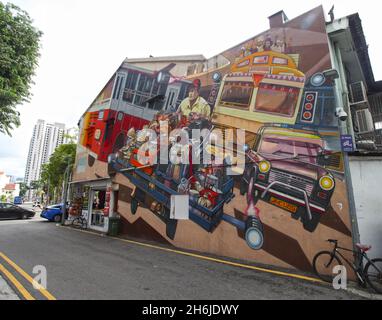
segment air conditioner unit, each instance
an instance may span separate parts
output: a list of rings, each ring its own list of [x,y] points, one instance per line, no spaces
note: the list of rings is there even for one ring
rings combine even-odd
[[[360,82],[357,82],[350,84],[350,104],[359,104],[367,102],[367,96],[366,89],[363,82],[362,81],[358,81]]]
[[[359,133],[363,133],[370,132],[374,131],[374,125],[371,113],[370,113],[369,109],[363,109],[361,110],[357,110],[356,113],[356,118],[357,120]]]

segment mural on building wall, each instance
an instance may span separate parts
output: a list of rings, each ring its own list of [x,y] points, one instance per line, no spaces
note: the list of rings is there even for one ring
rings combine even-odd
[[[335,112],[334,71],[332,70],[322,7],[318,7],[286,23],[281,28],[273,28],[210,59],[203,65],[190,67],[187,75],[178,78],[171,74],[172,64],[162,70],[155,72],[123,64],[114,78],[108,101],[98,99],[85,114],[82,120],[81,154],[76,163],[87,154],[89,169],[96,163],[104,163],[114,183],[120,186],[118,208],[129,234],[154,238],[182,247],[245,259],[309,269],[311,257],[328,237],[340,238],[351,242],[350,224],[339,141],[338,124]],[[245,129],[245,141],[235,146],[229,157],[216,143],[202,141],[199,150],[190,141],[188,150],[199,155],[208,148],[212,154],[210,162],[198,164],[192,161],[166,164],[140,163],[139,148],[149,141],[150,132],[163,133],[168,137],[173,129],[187,130],[200,129],[210,130]],[[187,195],[189,200],[189,220],[176,220],[171,212],[172,198],[176,195]],[[231,154],[244,153],[244,168],[238,176],[228,174],[236,158]],[[161,139],[156,137],[152,142],[159,154]],[[222,152],[222,164],[213,157]],[[178,139],[172,139],[169,148],[177,145]],[[83,165],[77,168],[78,174],[84,170]],[[165,122],[165,133],[160,125]]]

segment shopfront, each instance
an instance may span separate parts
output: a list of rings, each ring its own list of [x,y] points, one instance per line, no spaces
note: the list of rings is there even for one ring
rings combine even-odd
[[[118,186],[113,186],[110,179],[101,179],[93,181],[73,182],[71,185],[71,193],[70,197],[71,203],[71,208],[76,208],[69,211],[69,220],[73,219],[76,216],[82,214],[86,219],[88,223],[88,228],[97,231],[106,233],[108,230],[108,225],[109,217],[113,217],[117,215],[117,209],[115,205],[117,202]]]

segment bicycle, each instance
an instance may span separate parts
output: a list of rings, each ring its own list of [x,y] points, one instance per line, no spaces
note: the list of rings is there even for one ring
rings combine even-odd
[[[83,213],[82,215],[81,215],[77,217],[72,220],[72,226],[76,228],[87,229],[88,223],[87,219]]]
[[[379,258],[371,259],[367,256],[366,252],[370,250],[371,246],[356,244],[357,251],[352,250],[338,246],[338,240],[328,239],[327,241],[335,245],[332,251],[322,251],[317,253],[313,259],[313,267],[316,274],[320,279],[326,282],[332,282],[333,278],[333,267],[343,265],[340,260],[339,256],[352,268],[357,276],[360,285],[364,287],[368,284],[378,293],[382,293],[382,259]],[[357,265],[351,262],[341,254],[340,250],[351,252],[354,254],[358,255],[358,260]],[[363,267],[364,259],[368,260],[364,268]]]

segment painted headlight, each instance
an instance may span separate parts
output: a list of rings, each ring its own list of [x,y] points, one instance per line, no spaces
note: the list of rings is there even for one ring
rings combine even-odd
[[[324,84],[326,80],[324,74],[320,73],[317,73],[312,76],[310,81],[312,85],[318,87]]]
[[[324,176],[320,178],[319,183],[320,186],[322,190],[328,191],[332,190],[334,187],[334,181],[332,177],[328,176]]]
[[[258,166],[261,173],[265,173],[269,172],[270,168],[271,168],[271,164],[267,161],[260,161]]]
[[[220,82],[221,78],[221,74],[219,72],[215,72],[212,77],[213,81],[216,82]]]

